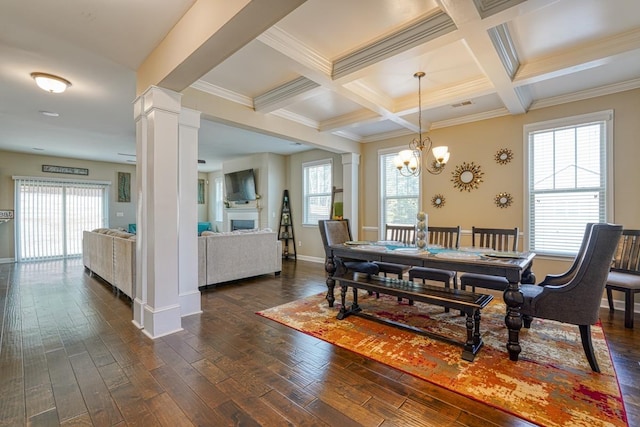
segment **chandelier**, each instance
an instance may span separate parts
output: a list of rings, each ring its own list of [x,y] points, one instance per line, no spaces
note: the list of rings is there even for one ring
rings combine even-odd
[[[403,176],[419,176],[423,167],[428,172],[432,174],[437,174],[441,173],[450,156],[447,146],[442,146],[432,147],[432,140],[427,136],[422,139],[421,108],[422,110],[421,93],[421,80],[426,74],[420,71],[415,73],[414,77],[418,78],[418,115],[419,131],[417,137],[413,139],[409,145],[409,149],[403,150],[395,157],[394,162],[396,167]],[[433,159],[429,161],[429,153],[432,153]]]

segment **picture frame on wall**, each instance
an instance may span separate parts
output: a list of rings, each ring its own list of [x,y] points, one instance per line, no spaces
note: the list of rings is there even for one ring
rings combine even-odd
[[[121,203],[127,203],[131,202],[131,173],[123,172],[118,172],[118,197],[117,201]]]
[[[205,204],[205,180],[203,179],[198,179],[198,187],[197,194],[198,204]]]

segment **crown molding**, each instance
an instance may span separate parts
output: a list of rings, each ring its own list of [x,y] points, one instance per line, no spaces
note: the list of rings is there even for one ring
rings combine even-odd
[[[414,22],[394,33],[340,58],[334,62],[332,75],[334,79],[338,79],[414,47],[458,29],[452,19],[441,10],[433,14],[429,15]]]
[[[192,88],[236,103],[252,108],[253,108],[253,100],[250,98],[245,96],[209,83],[202,80],[198,80],[189,86]]]
[[[332,68],[332,62],[316,51],[302,43],[298,40],[277,26],[273,26],[256,38],[261,42],[295,61],[319,72],[326,76],[331,76]]]
[[[292,98],[304,94],[320,86],[319,84],[303,76],[302,76],[279,86],[265,93],[255,97],[253,101],[255,110],[264,112],[265,110],[281,108],[276,106],[288,101]]]
[[[524,2],[526,0],[473,0],[473,1],[480,16],[483,19],[495,14]]]
[[[284,109],[280,109],[269,113],[271,114],[300,124],[317,130],[320,124],[316,121],[300,115],[296,114]]]
[[[539,109],[592,98],[603,96],[635,89],[640,88],[640,78],[637,78],[623,82],[602,86],[597,88],[584,90],[564,95],[557,96],[534,101],[529,110]]]
[[[520,65],[520,64],[516,50],[509,32],[507,24],[502,24],[491,28],[487,31],[497,53],[510,78],[513,79],[514,76]]]

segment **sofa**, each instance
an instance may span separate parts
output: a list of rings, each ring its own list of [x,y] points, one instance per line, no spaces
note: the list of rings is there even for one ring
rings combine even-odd
[[[282,242],[277,239],[277,234],[269,229],[262,230],[238,230],[231,232],[223,232],[219,233],[204,231],[198,239],[198,257],[199,279],[198,284],[199,288],[244,278],[267,274],[279,275],[282,268]]]
[[[136,277],[135,278],[136,248],[135,235],[124,231],[105,228],[101,228],[91,231],[83,231],[83,264],[91,273],[99,276],[119,291],[133,299],[134,294]]]
[[[277,238],[277,234],[269,229],[263,230],[241,230],[225,233],[216,233],[205,230],[198,239],[198,288],[265,274],[280,274],[282,266],[282,243]],[[119,291],[131,298],[135,296],[136,239],[135,235],[124,231],[105,228],[83,232],[83,264],[91,273],[99,276]]]

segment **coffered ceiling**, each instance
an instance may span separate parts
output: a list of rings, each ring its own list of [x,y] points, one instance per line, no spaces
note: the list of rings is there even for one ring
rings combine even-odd
[[[523,114],[533,109],[640,87],[640,1],[628,0],[307,0],[269,29],[212,68],[185,91],[185,98],[196,91],[242,108],[244,120],[206,114],[199,135],[199,157],[207,162],[199,167],[203,172],[218,169],[224,160],[255,152],[291,153],[316,147],[341,151],[340,142],[355,144],[413,134],[418,130],[416,71],[426,72],[422,82],[422,129],[436,128],[503,115]],[[0,24],[0,149],[5,150],[120,162],[131,161],[136,148],[132,103],[135,97],[135,71],[179,19],[195,3],[191,0],[164,2],[161,8],[152,0],[124,1],[69,1],[26,0],[3,3]],[[37,89],[29,75],[37,70],[67,77],[74,85],[63,95],[48,94]],[[269,127],[270,116],[326,136],[321,143]],[[60,117],[43,116],[39,111],[58,112]]]

